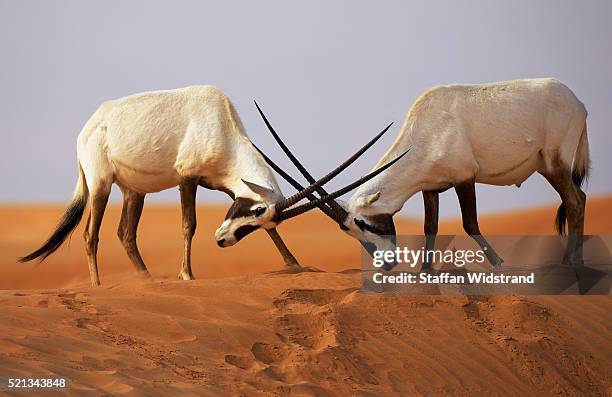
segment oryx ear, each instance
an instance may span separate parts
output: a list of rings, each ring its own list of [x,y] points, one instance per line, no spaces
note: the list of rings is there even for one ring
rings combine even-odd
[[[264,186],[258,185],[258,184],[241,179],[244,184],[252,191],[260,196],[265,199],[271,199],[275,197],[275,193],[273,189]]]
[[[366,197],[365,198],[365,203],[368,205],[370,205],[377,201],[380,197],[382,192],[378,191],[377,192]]]

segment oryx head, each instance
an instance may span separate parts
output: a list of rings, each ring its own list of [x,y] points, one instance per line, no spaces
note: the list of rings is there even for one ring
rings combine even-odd
[[[338,203],[335,199],[373,178],[391,166],[407,153],[406,151],[390,162],[380,167],[369,174],[329,195],[322,186],[351,164],[377,141],[393,125],[390,124],[369,142],[341,165],[324,177],[316,181],[308,172],[282,141],[256,103],[257,108],[272,135],[285,153],[302,174],[311,184],[307,188],[303,187],[262,152],[260,151],[267,163],[298,191],[295,195],[266,206],[269,218],[261,218],[266,221],[257,225],[250,223],[243,230],[247,233],[259,227],[274,227],[283,220],[291,218],[317,207],[338,224],[342,230],[360,241],[364,248],[372,255],[375,250],[395,250],[395,229],[391,214],[377,213],[372,205],[380,197],[380,193],[376,193],[361,205],[350,209]],[[291,207],[306,197],[311,202],[295,207]],[[384,268],[391,268],[396,264],[386,264]],[[313,195],[314,191],[320,194],[319,198]],[[252,208],[257,208],[255,203]],[[245,236],[240,233],[240,238]]]
[[[241,180],[251,192],[250,197],[236,197],[232,205],[229,209],[221,226],[216,230],[215,235],[217,243],[220,247],[225,247],[233,245],[252,232],[262,227],[266,229],[274,228],[279,223],[276,219],[276,204],[284,198],[279,193],[268,187],[244,180]]]
[[[396,232],[392,214],[382,206],[376,205],[381,196],[381,191],[361,196],[354,196],[346,207],[347,211],[346,219],[344,223],[345,227],[344,231],[351,236],[358,239],[371,256],[373,256],[374,251],[393,251],[396,247]],[[395,266],[395,263],[385,263],[383,268],[389,270]]]

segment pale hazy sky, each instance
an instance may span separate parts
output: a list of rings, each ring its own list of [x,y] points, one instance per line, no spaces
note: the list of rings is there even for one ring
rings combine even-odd
[[[0,150],[0,202],[67,201],[71,195],[76,181],[76,137],[86,120],[102,101],[138,92],[200,84],[215,84],[232,99],[252,140],[297,176],[269,136],[251,101],[257,98],[280,133],[314,175],[322,175],[390,122],[395,121],[393,129],[370,152],[328,186],[330,190],[367,172],[395,138],[412,101],[426,88],[434,84],[487,82],[528,77],[555,77],[566,83],[587,106],[593,171],[588,194],[612,192],[610,179],[612,131],[612,2],[608,1],[313,1],[213,1],[0,1],[0,119],[2,124]],[[519,188],[478,186],[480,213],[560,201],[557,195],[540,175],[535,175]],[[442,216],[458,216],[456,196],[450,191],[441,196]],[[403,213],[422,217],[421,195],[410,200]],[[230,201],[224,195],[200,189],[198,201]],[[148,200],[179,201],[176,189],[148,196]],[[283,183],[285,194],[292,191]]]

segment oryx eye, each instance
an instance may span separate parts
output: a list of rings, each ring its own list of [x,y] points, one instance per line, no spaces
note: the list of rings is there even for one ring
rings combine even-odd
[[[359,228],[359,229],[363,231],[365,230],[366,222],[360,219],[354,218],[355,225],[356,224]]]
[[[262,215],[266,212],[266,208],[264,207],[258,207],[254,210],[255,216],[257,216],[258,217]]]

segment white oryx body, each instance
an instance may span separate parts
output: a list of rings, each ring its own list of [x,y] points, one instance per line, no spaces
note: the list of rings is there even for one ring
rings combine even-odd
[[[554,79],[532,79],[477,85],[452,85],[435,87],[422,94],[412,107],[395,142],[374,168],[378,168],[410,147],[410,154],[397,166],[362,185],[349,201],[349,209],[395,214],[411,196],[420,191],[445,189],[468,180],[491,185],[519,185],[535,172],[545,172],[557,166],[552,159],[558,157],[562,164],[572,168],[581,137],[586,140],[586,109],[566,85]],[[380,198],[371,205],[367,205],[367,196],[380,191]],[[578,161],[584,161],[584,156],[577,156]]]
[[[563,202],[557,217],[557,228],[561,234],[565,230],[566,208],[570,235],[565,261],[578,263],[582,261],[582,244],[584,208],[586,197],[579,187],[588,174],[589,162],[585,107],[567,86],[554,79],[530,79],[478,85],[451,85],[434,87],[422,94],[409,111],[398,138],[374,168],[379,167],[410,148],[410,154],[396,166],[362,185],[348,202],[347,233],[361,240],[370,242],[378,249],[393,249],[394,241],[380,237],[384,234],[395,235],[391,216],[401,209],[405,202],[417,192],[422,191],[425,201],[425,234],[432,237],[437,233],[438,211],[438,193],[452,187],[457,191],[462,211],[464,228],[485,249],[489,249],[491,263],[498,266],[502,262],[480,234],[476,217],[475,183],[518,186],[535,172],[541,173],[559,193]],[[428,247],[434,247],[432,239],[427,242]]]
[[[198,176],[211,188],[231,191],[235,197],[261,199],[240,180],[244,179],[265,186],[282,196],[272,172],[250,141],[232,104],[220,90],[211,86],[194,86],[180,89],[142,93],[106,102],[98,109],[86,124],[78,137],[77,154],[88,185],[98,183],[114,183],[141,193],[152,193],[178,186],[183,178]]]
[[[45,258],[56,250],[80,221],[88,204],[89,206],[87,225],[84,233],[92,285],[99,285],[97,261],[98,233],[112,184],[117,183],[123,194],[123,208],[118,234],[136,270],[149,274],[136,245],[136,232],[146,194],[180,186],[185,248],[179,279],[193,279],[191,267],[191,243],[196,227],[195,199],[198,186],[224,191],[235,199],[226,219],[236,216],[231,224],[226,220],[220,229],[229,236],[227,240],[237,240],[261,226],[265,228],[288,265],[300,267],[275,230],[273,203],[284,198],[271,171],[263,158],[248,138],[237,114],[228,98],[213,86],[194,86],[180,89],[144,93],[104,102],[86,124],[77,139],[77,152],[79,177],[72,201],[55,231],[39,249],[24,257],[20,261]],[[218,241],[221,246],[225,239]]]

